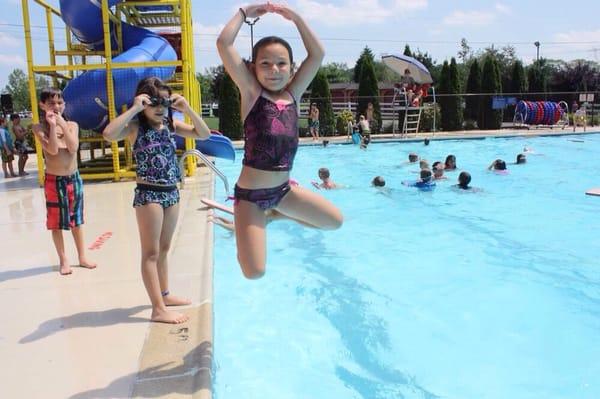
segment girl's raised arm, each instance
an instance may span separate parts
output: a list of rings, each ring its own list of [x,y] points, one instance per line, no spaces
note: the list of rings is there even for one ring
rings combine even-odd
[[[291,91],[295,98],[299,99],[309,86],[321,65],[325,53],[324,48],[319,40],[314,33],[297,13],[285,6],[281,5],[270,5],[272,12],[279,14],[285,18],[291,20],[297,27],[302,39],[308,54],[306,59],[302,63],[300,67],[294,76],[288,88]]]
[[[222,31],[217,40],[217,48],[226,70],[238,87],[242,98],[249,98],[256,97],[260,91],[260,86],[255,77],[248,68],[238,52],[234,46],[234,42],[238,34],[240,29],[246,18],[256,18],[267,13],[269,5],[267,4],[248,5],[245,9],[241,8],[225,26]]]
[[[132,120],[138,113],[144,110],[144,108],[150,104],[150,97],[146,94],[139,94],[134,100],[132,106],[116,118],[110,121],[110,122],[105,128],[103,132],[103,137],[108,141],[119,141],[129,136],[134,133],[137,133],[138,124]]]

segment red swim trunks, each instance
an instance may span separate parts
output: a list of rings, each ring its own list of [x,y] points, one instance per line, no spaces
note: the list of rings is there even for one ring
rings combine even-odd
[[[78,171],[69,176],[58,176],[46,174],[44,190],[45,190],[47,213],[47,220],[46,225],[48,230],[69,230],[84,223],[83,218],[83,183]]]

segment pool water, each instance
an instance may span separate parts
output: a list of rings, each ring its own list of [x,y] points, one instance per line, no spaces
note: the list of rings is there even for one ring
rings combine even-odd
[[[600,198],[583,195],[587,189],[600,186],[600,135],[523,138],[490,138],[481,140],[433,141],[426,147],[421,143],[372,143],[366,152],[351,144],[299,149],[292,176],[304,186],[317,179],[318,167],[328,166],[333,180],[350,187],[321,193],[341,208],[346,221],[338,231],[314,231],[290,222],[274,222],[268,226],[268,262],[266,275],[259,281],[245,280],[237,263],[234,236],[215,226],[215,373],[214,390],[216,398],[298,399],[303,398],[446,398],[451,399],[600,398]],[[459,168],[429,193],[401,185],[402,180],[416,180],[419,165],[402,165],[411,151],[432,162],[454,153]],[[472,173],[472,186],[481,188],[480,192],[462,192],[452,188],[461,169]],[[218,162],[233,185],[241,168],[241,153],[235,163]],[[506,159],[510,174],[498,175],[485,169],[496,158]],[[510,165],[525,145],[534,149],[526,165]],[[369,185],[375,175],[385,176],[388,190],[380,191]],[[224,198],[223,186],[217,181],[217,201]]]

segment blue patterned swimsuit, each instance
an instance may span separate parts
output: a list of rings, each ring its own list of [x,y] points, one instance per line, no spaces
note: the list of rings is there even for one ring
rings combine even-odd
[[[135,192],[133,207],[145,205],[149,203],[158,203],[164,208],[177,204],[179,200],[179,192],[176,184],[181,178],[175,151],[176,147],[173,133],[165,126],[160,131],[150,128],[145,130],[141,126],[132,149],[137,166],[136,173],[138,178],[150,184],[138,183]]]

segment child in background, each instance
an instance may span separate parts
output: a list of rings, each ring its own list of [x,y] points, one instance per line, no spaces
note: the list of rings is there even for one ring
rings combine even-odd
[[[309,131],[314,141],[319,139],[319,130],[320,126],[319,117],[319,111],[318,107],[316,103],[311,103],[309,113]]]
[[[434,180],[442,180],[447,178],[444,175],[444,164],[439,161],[435,161],[432,166],[433,170],[433,176]]]
[[[339,188],[339,187],[335,182],[330,179],[330,173],[329,169],[325,168],[320,168],[318,171],[318,175],[322,182],[320,184],[317,182],[313,181],[312,183],[315,188],[320,189],[322,188],[327,190]]]
[[[515,164],[525,164],[526,162],[526,155],[521,153],[522,154],[518,154],[516,160]]]
[[[46,200],[47,216],[46,227],[51,231],[54,244],[59,258],[61,275],[70,275],[72,271],[65,250],[62,230],[71,230],[78,254],[79,266],[93,270],[97,264],[88,260],[85,253],[85,246],[82,226],[84,222],[83,214],[84,208],[83,183],[77,168],[77,153],[79,145],[79,128],[77,123],[65,120],[62,115],[65,108],[65,104],[61,90],[51,88],[44,88],[40,96],[40,108],[42,112],[41,122],[32,127],[33,132],[42,145],[45,161],[45,182],[44,189]]]
[[[497,159],[491,163],[487,170],[492,170],[496,172],[506,173],[508,172],[505,161],[501,159]]]
[[[377,187],[384,187],[386,183],[384,178],[380,176],[376,176],[372,181],[372,186]]]
[[[13,165],[14,155],[15,153],[13,145],[12,138],[10,133],[6,127],[6,122],[4,118],[0,116],[0,150],[2,161],[2,167],[4,174],[4,178],[14,177],[18,177],[14,172]]]
[[[175,324],[187,321],[188,317],[184,314],[168,310],[166,306],[175,306],[191,304],[189,300],[172,295],[169,290],[168,273],[168,253],[179,215],[179,192],[176,185],[180,178],[180,172],[177,162],[174,135],[197,139],[207,139],[210,135],[210,130],[203,120],[190,106],[183,96],[172,93],[170,87],[154,76],[141,80],[138,84],[132,106],[126,111],[110,122],[103,132],[104,138],[109,141],[118,141],[128,137],[133,146],[133,154],[137,165],[136,172],[136,185],[133,204],[136,213],[141,245],[141,264],[142,278],[152,305],[151,320],[155,322],[171,323]],[[173,119],[172,114],[173,109],[185,114],[192,120],[192,125]]]
[[[431,191],[436,185],[436,183],[432,181],[432,174],[431,170],[427,169],[422,169],[420,173],[420,180],[412,182],[407,181],[403,181],[402,184],[409,187],[415,187],[422,191]]]
[[[445,170],[448,171],[452,171],[456,170],[456,157],[453,155],[451,154],[447,156],[445,162]]]
[[[19,156],[18,163],[18,172],[19,176],[24,176],[28,174],[24,169],[28,158],[27,150],[26,141],[25,142],[27,132],[20,123],[21,122],[19,114],[11,114],[12,129],[15,136],[15,148],[16,152]]]
[[[298,102],[318,71],[324,56],[324,50],[319,40],[301,17],[287,6],[265,3],[252,5],[241,8],[226,25],[217,40],[217,47],[225,68],[239,88],[241,99],[241,114],[244,121],[245,144],[242,170],[234,190],[234,220],[238,258],[244,276],[253,279],[264,276],[266,264],[266,210],[275,209],[288,218],[322,229],[338,229],[344,220],[341,213],[331,202],[304,187],[290,185],[290,174],[298,146]],[[296,72],[291,46],[280,37],[270,36],[264,37],[254,45],[250,67],[246,65],[233,44],[246,18],[257,18],[268,13],[277,14],[293,22],[297,27],[307,52],[307,57]]]

